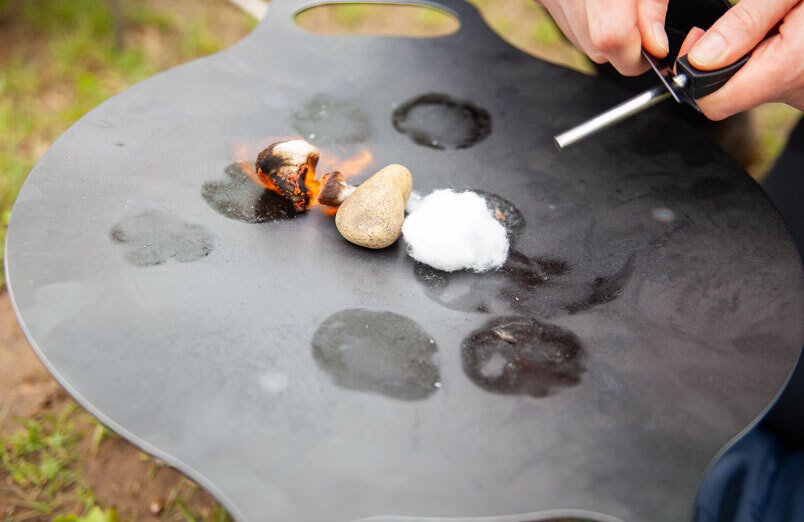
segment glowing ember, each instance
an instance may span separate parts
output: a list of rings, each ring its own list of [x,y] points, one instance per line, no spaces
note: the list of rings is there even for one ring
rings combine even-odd
[[[319,150],[303,140],[291,140],[272,144],[258,155],[255,167],[257,176],[265,187],[278,193],[290,201],[297,212],[304,212],[317,195],[320,185],[316,177],[315,171],[319,158]]]
[[[316,170],[327,172],[334,170],[343,172],[344,177],[354,177],[370,166],[373,160],[372,154],[365,148],[343,159],[340,153],[328,150],[322,151],[302,139],[280,139],[262,138],[261,143],[272,142],[270,146],[260,152],[254,165],[254,169],[244,169],[251,179],[257,184],[280,195],[292,203],[296,212],[305,212],[308,208],[319,206],[317,199],[322,187],[322,182],[317,177]],[[234,146],[237,157],[249,156],[248,150],[254,150],[256,144],[251,141]],[[319,166],[319,157],[323,158]]]

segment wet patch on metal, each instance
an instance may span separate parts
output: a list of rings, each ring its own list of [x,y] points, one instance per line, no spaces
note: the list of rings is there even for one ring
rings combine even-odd
[[[487,391],[509,395],[528,395],[539,398],[554,394],[564,388],[580,384],[582,374],[586,371],[583,362],[585,352],[578,339],[571,331],[527,317],[509,316],[491,320],[468,336],[462,343],[461,354],[464,371],[472,382]]]
[[[330,375],[334,384],[342,388],[375,393],[394,399],[409,401],[424,400],[441,388],[439,367],[436,360],[437,346],[434,339],[416,322],[405,316],[390,312],[382,312],[360,309],[338,311],[320,324],[312,339],[312,349],[315,360],[319,367]]]
[[[302,108],[293,114],[292,121],[294,129],[306,139],[320,145],[337,144],[351,144],[365,141],[371,136],[371,125],[369,117],[363,108],[354,100],[336,98],[321,94],[317,94],[309,99]]]
[[[492,118],[488,111],[470,102],[456,99],[446,94],[430,93],[415,98],[404,103],[393,112],[392,121],[394,128],[421,146],[440,150],[465,149],[473,146],[487,138],[492,130]]]
[[[301,215],[295,211],[292,203],[278,194],[267,190],[255,183],[250,177],[248,171],[254,171],[254,167],[244,162],[237,162],[226,167],[224,173],[229,179],[225,181],[209,181],[203,184],[201,194],[204,199],[214,210],[228,218],[250,223],[259,223],[281,221],[291,219]]]
[[[127,215],[111,228],[109,236],[113,242],[125,247],[123,256],[133,266],[144,267],[160,265],[172,260],[181,263],[194,262],[207,256],[214,248],[213,236],[206,228],[200,225],[187,223],[162,211],[156,210],[148,210]]]

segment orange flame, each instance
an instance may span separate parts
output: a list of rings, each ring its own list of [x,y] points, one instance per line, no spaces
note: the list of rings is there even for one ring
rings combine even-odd
[[[317,168],[308,168],[304,175],[304,184],[308,190],[310,198],[308,208],[317,207],[324,213],[333,214],[337,209],[319,205],[317,199],[322,187],[317,172],[326,173],[339,170],[346,178],[350,178],[361,175],[373,162],[373,154],[366,148],[362,148],[341,159],[341,155],[334,150],[319,147],[320,157]],[[237,162],[252,181],[266,189],[282,195],[281,191],[265,176],[259,176],[254,167],[254,162],[242,159],[252,156],[256,157],[257,153],[269,144],[292,139],[300,139],[296,137],[264,137],[257,139],[252,139],[236,144],[233,149],[233,154],[241,160]]]
[[[327,153],[327,157],[332,159],[327,162],[326,172],[339,171],[347,178],[354,177],[358,175],[372,163],[373,159],[372,153],[368,149],[364,149],[343,160],[339,160],[336,155]],[[322,157],[326,154],[322,151]]]

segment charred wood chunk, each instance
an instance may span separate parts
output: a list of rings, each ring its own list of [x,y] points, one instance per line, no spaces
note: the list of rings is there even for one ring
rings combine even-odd
[[[319,159],[319,151],[304,140],[289,140],[274,143],[260,153],[255,164],[257,175],[260,180],[267,188],[276,192],[291,202],[296,212],[304,212],[310,204],[313,194],[313,190],[317,188],[317,183],[315,170]]]

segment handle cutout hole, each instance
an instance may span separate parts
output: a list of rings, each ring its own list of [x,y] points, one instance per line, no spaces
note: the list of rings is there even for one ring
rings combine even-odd
[[[366,3],[334,3],[317,5],[301,11],[295,16],[295,23],[305,30],[316,33],[330,35],[362,35],[419,38],[433,38],[447,36],[458,31],[460,24],[459,18],[445,11],[434,7],[413,5]]]

